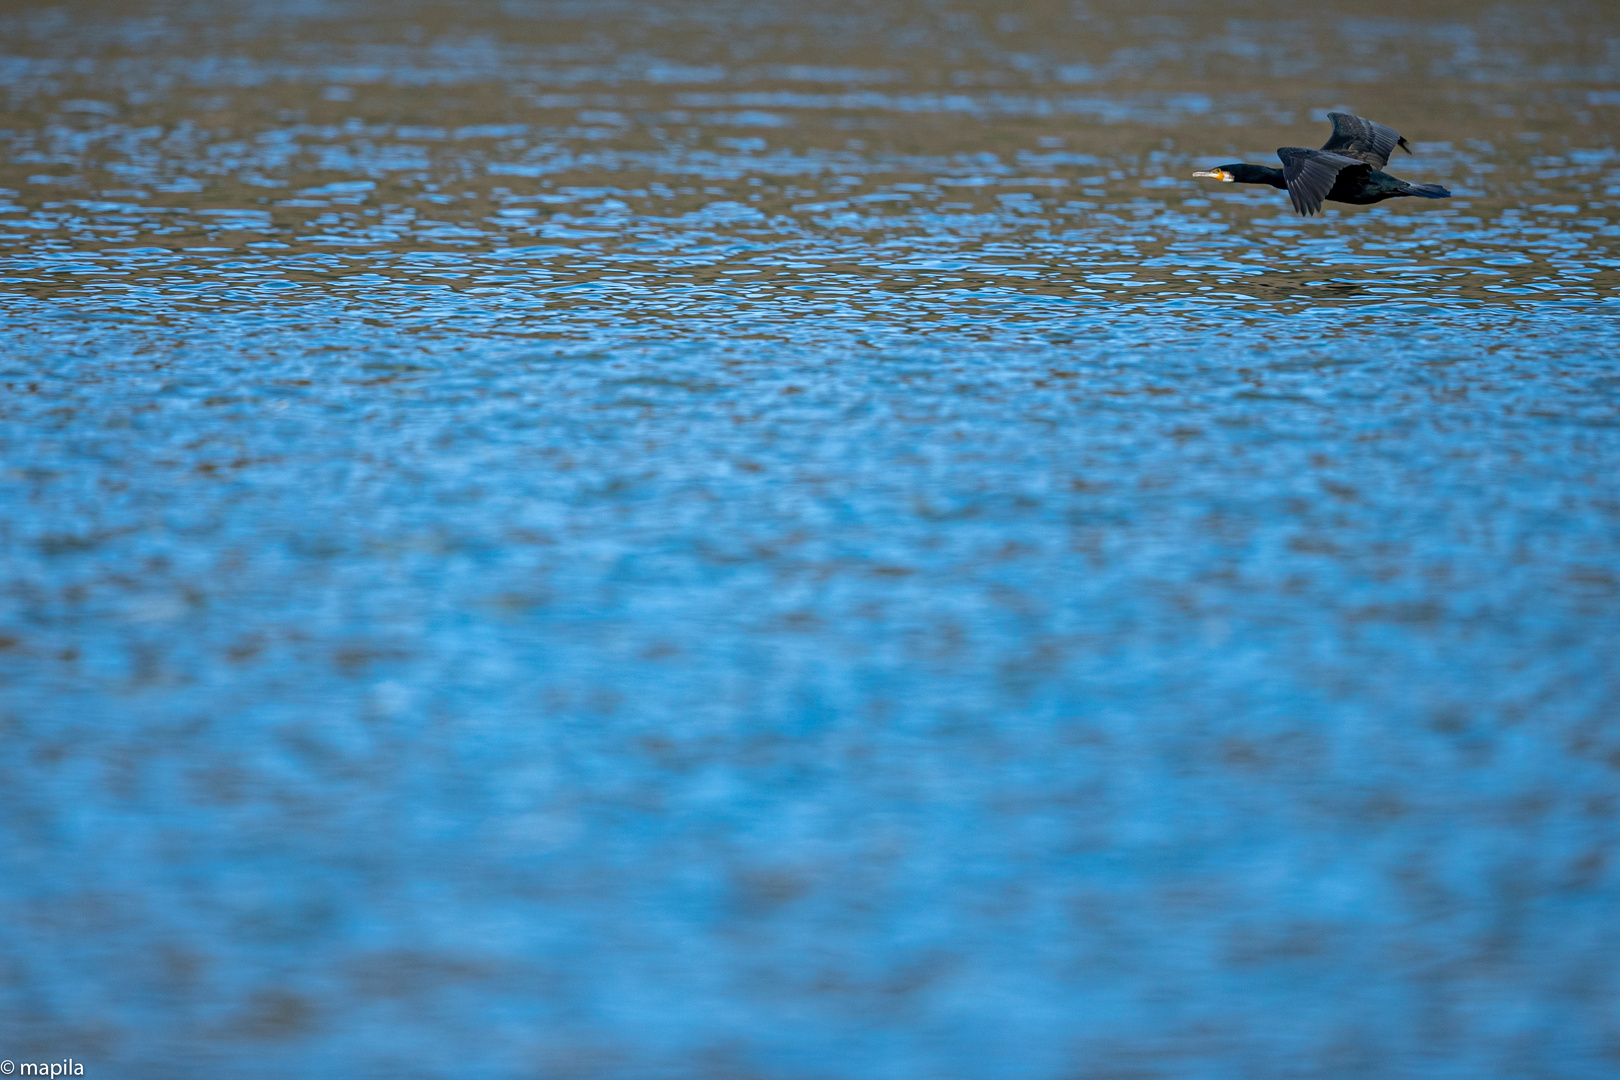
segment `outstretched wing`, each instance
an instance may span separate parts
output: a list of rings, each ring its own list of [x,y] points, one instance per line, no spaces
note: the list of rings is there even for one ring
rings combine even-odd
[[[1327,115],[1333,126],[1333,134],[1322,149],[1366,162],[1378,168],[1385,166],[1397,146],[1411,153],[1410,148],[1405,139],[1392,128],[1354,115],[1334,112]]]
[[[1365,162],[1335,153],[1294,147],[1286,147],[1278,150],[1278,155],[1284,166],[1284,179],[1294,208],[1302,215],[1310,216],[1319,212],[1323,201],[1332,189],[1341,172],[1349,168],[1370,170],[1370,166]]]

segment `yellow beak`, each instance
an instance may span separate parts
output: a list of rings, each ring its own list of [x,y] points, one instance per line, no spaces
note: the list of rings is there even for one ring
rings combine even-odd
[[[1206,171],[1199,171],[1192,174],[1195,177],[1205,177],[1214,178],[1226,182],[1232,182],[1233,178],[1224,169],[1217,169]]]

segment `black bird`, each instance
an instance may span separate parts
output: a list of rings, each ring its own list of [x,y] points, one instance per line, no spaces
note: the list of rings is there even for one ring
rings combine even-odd
[[[1318,213],[1324,200],[1366,205],[1397,197],[1448,198],[1451,193],[1439,185],[1409,183],[1381,171],[1397,146],[1411,154],[1409,143],[1396,131],[1384,125],[1345,113],[1328,113],[1334,134],[1320,150],[1284,146],[1277,151],[1283,170],[1240,162],[1192,174],[1237,183],[1266,184],[1287,190],[1295,210],[1306,217]]]

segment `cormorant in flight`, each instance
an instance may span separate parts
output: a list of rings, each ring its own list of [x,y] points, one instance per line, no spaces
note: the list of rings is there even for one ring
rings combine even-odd
[[[1334,134],[1320,150],[1284,146],[1277,151],[1283,170],[1239,162],[1192,174],[1231,182],[1269,185],[1287,190],[1295,210],[1306,217],[1318,213],[1324,200],[1364,205],[1395,197],[1449,198],[1451,193],[1440,185],[1408,183],[1382,171],[1395,147],[1412,152],[1406,140],[1397,132],[1384,125],[1345,113],[1328,113]]]

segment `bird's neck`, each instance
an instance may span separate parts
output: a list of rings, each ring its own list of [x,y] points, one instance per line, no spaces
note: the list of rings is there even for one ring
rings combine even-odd
[[[1275,168],[1263,167],[1256,167],[1255,172],[1252,176],[1244,177],[1240,182],[1255,184],[1266,184],[1279,189],[1286,189],[1286,183],[1283,170]]]

